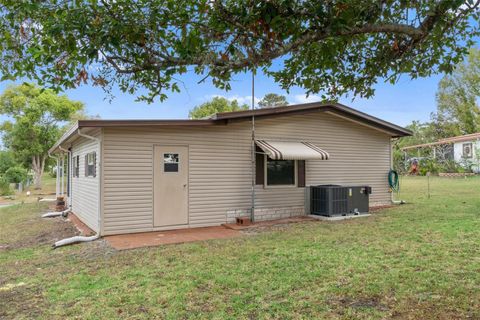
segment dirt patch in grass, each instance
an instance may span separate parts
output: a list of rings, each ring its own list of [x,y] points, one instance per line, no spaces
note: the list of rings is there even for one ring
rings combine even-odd
[[[30,319],[37,318],[42,314],[42,309],[44,308],[45,302],[42,292],[37,288],[32,288],[25,286],[18,286],[11,289],[1,290],[0,288],[0,319],[7,319],[14,318],[19,314]]]
[[[102,258],[106,258],[114,255],[119,252],[119,251],[110,246],[107,241],[101,238],[95,241],[77,244],[78,250],[76,250],[74,254],[76,258],[83,260],[94,260]]]
[[[339,306],[342,308],[352,308],[356,309],[371,308],[376,309],[380,311],[387,311],[390,309],[386,305],[381,303],[379,297],[359,297],[355,298],[349,297],[344,297],[337,300],[339,301],[333,304]]]
[[[308,220],[304,221],[297,221],[289,223],[270,224],[262,225],[258,225],[248,228],[241,230],[242,233],[246,235],[254,235],[261,234],[267,232],[273,232],[284,231],[297,228],[302,226],[306,226],[313,223],[317,223],[317,221],[313,220]]]
[[[289,225],[285,224],[279,224],[281,225],[276,225],[262,226],[241,230],[242,233],[246,235],[255,235],[267,232],[279,231],[283,231],[289,229],[290,227]]]
[[[0,250],[8,250],[32,247],[33,246],[45,245],[49,244],[50,245],[59,240],[77,235],[80,233],[71,222],[66,221],[61,218],[51,218],[49,223],[45,224],[45,228],[43,228],[36,234],[30,234],[26,236],[21,239],[5,244],[0,244]],[[28,223],[39,223],[38,219],[33,219]],[[24,228],[28,228],[28,226],[18,226]]]
[[[479,319],[480,315],[478,310],[459,311],[458,308],[452,307],[450,308],[446,303],[422,302],[407,300],[403,309],[401,310],[394,311],[391,316],[392,319],[424,319],[447,320],[474,319]]]

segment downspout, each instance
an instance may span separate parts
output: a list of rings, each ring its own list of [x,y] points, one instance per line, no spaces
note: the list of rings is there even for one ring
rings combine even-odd
[[[69,176],[67,179],[67,190],[70,190],[68,197],[68,208],[72,209],[71,208],[72,206],[72,202],[71,197],[72,199],[71,185],[72,181],[70,177],[71,172],[71,168],[69,168],[68,172]],[[65,152],[67,152],[68,156],[67,157],[67,166],[70,166],[71,164],[72,154],[71,150],[67,149],[65,149],[59,145],[59,149]]]
[[[56,174],[56,199],[58,198],[59,194],[59,174],[58,176],[59,171],[58,169],[59,165],[59,161],[58,157],[56,157],[52,156],[50,152],[48,152],[48,156],[51,158],[56,160],[56,165],[57,163],[56,169],[57,173]]]
[[[101,198],[102,200],[102,178],[101,180],[102,174],[102,148],[102,139],[82,133],[80,129],[77,129],[77,134],[82,137],[98,142],[98,152],[97,156],[98,166],[97,175],[99,183],[98,184],[98,191],[99,189],[98,196],[98,225],[99,231],[98,229],[97,235],[99,236],[101,235],[101,231],[103,228],[102,211],[103,211]]]
[[[81,242],[87,242],[94,241],[100,238],[100,232],[97,232],[97,234],[89,237],[83,236],[76,236],[60,240],[56,242],[51,246],[55,249],[59,247]],[[48,218],[60,216],[60,215],[66,217],[70,212],[70,208],[62,212],[50,212],[41,216],[44,218]],[[82,134],[78,128],[78,135],[83,137],[97,141],[101,147],[101,140],[95,137]],[[58,157],[53,157],[48,151],[48,156],[57,160],[57,180],[59,176],[58,173],[59,172],[58,167]],[[60,146],[58,148],[63,151],[65,151],[71,154],[71,151],[64,149]],[[101,230],[100,221],[101,223],[100,216],[100,211],[99,213],[99,230]],[[57,188],[57,194],[58,192],[58,186]],[[100,205],[98,209],[100,210]],[[99,186],[100,188],[100,183]]]

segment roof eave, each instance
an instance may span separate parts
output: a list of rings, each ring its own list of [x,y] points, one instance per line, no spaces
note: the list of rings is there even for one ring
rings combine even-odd
[[[371,126],[380,128],[391,133],[391,137],[395,138],[407,136],[411,136],[413,134],[410,130],[367,114],[339,103],[333,102],[324,103],[320,102],[314,102],[314,103],[291,105],[273,108],[242,111],[218,113],[217,112],[216,119],[231,120],[238,120],[244,118],[248,119],[253,116],[258,117],[268,117],[285,114],[310,112],[315,110],[323,112],[332,111],[330,112],[341,113],[349,118],[355,118],[354,120],[367,123]]]
[[[391,132],[393,138],[397,138],[409,136],[413,135],[413,132],[410,130],[387,121],[378,118],[365,113],[346,106],[338,103],[334,105],[333,112],[342,112],[355,118],[360,122],[365,122],[370,125],[374,127],[378,127],[386,131]]]
[[[63,143],[71,137],[78,131],[79,127],[79,121],[76,121],[60,138],[49,150],[48,153],[50,155],[54,153],[59,147]]]
[[[239,111],[234,112],[218,113],[213,117],[209,119],[191,119],[179,120],[175,119],[169,120],[79,120],[65,133],[49,151],[49,153],[55,152],[57,148],[74,134],[78,129],[88,127],[92,128],[115,127],[139,127],[168,126],[196,126],[225,125],[232,120],[250,119],[252,116],[259,117],[270,117],[279,115],[317,111],[323,112],[330,111],[344,116],[357,122],[363,123],[387,133],[394,138],[409,136],[413,134],[410,130],[396,125],[338,103],[328,103],[314,102],[314,103],[291,105],[273,108]]]
[[[88,127],[96,128],[101,127],[145,127],[162,125],[163,126],[181,126],[185,125],[192,126],[218,125],[225,124],[225,121],[220,121],[213,119],[172,119],[170,120],[79,120],[79,128]]]

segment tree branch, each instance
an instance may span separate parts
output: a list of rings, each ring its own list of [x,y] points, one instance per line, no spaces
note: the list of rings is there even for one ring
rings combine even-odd
[[[104,55],[107,62],[120,74],[131,74],[148,70],[161,70],[165,68],[171,67],[195,65],[200,66],[208,65],[223,69],[238,69],[245,68],[252,65],[259,65],[280,57],[289,53],[294,52],[300,47],[311,42],[319,42],[332,37],[345,37],[363,34],[390,33],[401,34],[409,36],[416,39],[425,35],[425,32],[420,28],[416,28],[409,25],[395,24],[374,25],[368,24],[361,27],[330,33],[329,30],[321,30],[311,29],[306,32],[296,40],[282,46],[278,46],[272,50],[264,50],[246,58],[242,59],[225,61],[222,57],[213,60],[209,57],[201,56],[187,59],[178,57],[168,56],[162,56],[164,59],[155,59],[150,63],[145,63],[140,65],[129,62],[124,57],[112,55]],[[118,64],[119,59],[132,65],[124,68]]]

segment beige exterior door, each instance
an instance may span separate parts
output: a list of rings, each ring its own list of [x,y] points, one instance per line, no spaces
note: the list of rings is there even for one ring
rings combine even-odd
[[[188,224],[188,147],[184,146],[154,146],[154,227],[170,226]]]

